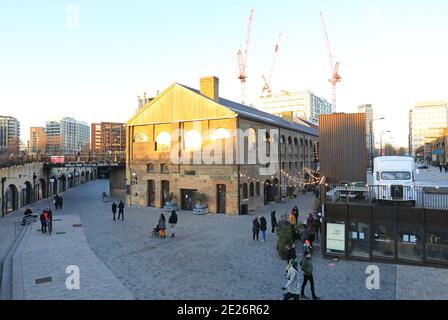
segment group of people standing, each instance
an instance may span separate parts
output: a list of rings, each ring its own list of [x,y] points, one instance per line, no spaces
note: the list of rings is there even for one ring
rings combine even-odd
[[[111,208],[112,209],[113,217],[113,221],[116,221],[116,217],[117,207],[118,209],[118,220],[119,220],[121,216],[123,222],[124,218],[124,207],[125,207],[124,203],[120,200],[119,204],[117,205],[114,201]]]
[[[287,291],[283,296],[284,301],[292,299],[296,300],[309,298],[305,294],[305,289],[308,283],[310,282],[312,298],[316,300],[320,299],[315,292],[313,273],[313,262],[312,258],[314,242],[318,240],[319,235],[322,222],[322,217],[320,213],[311,213],[307,216],[300,238],[302,241],[302,257],[299,263],[297,259],[294,233],[295,229],[294,227],[298,222],[299,211],[297,207],[294,207],[289,216],[289,220],[293,233],[293,243],[287,246],[288,254],[288,264],[285,273],[288,281],[282,289]],[[300,280],[299,265],[303,276],[302,284],[300,286]]]
[[[442,164],[442,163],[439,164],[439,168],[440,172],[442,172],[442,168],[446,174],[447,171],[448,173],[448,163],[446,162]]]
[[[62,210],[63,204],[63,198],[57,194],[53,196],[55,197],[54,198],[53,203],[56,211],[57,209]]]
[[[160,238],[165,239],[166,237],[166,219],[164,214],[161,214],[159,218],[158,222],[153,229],[153,233],[154,235],[158,235]],[[168,220],[169,227],[171,235],[170,236],[171,238],[175,238],[175,227],[178,221],[177,213],[173,210]]]
[[[46,208],[48,209],[43,210],[40,215],[41,229],[42,233],[46,233],[48,232],[51,236],[52,230],[52,224],[53,220],[52,211],[50,208]]]
[[[261,218],[255,217],[255,218],[252,223],[252,228],[253,240],[259,240],[259,235],[261,231],[262,237],[261,241],[266,241],[267,237],[267,222],[266,218],[262,216]],[[274,233],[276,228],[278,224],[276,216],[276,211],[272,211],[271,214],[271,232]]]

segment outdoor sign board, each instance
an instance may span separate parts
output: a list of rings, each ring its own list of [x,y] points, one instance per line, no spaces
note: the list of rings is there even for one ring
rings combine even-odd
[[[327,223],[326,243],[327,249],[328,250],[332,250],[345,251],[345,224],[335,223]]]
[[[63,164],[65,161],[65,157],[63,156],[51,156],[50,161],[50,163],[55,164]]]

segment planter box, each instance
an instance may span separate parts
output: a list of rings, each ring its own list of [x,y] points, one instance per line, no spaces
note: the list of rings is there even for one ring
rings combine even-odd
[[[208,214],[208,207],[204,208],[196,208],[196,206],[193,210],[194,214],[197,215],[201,215]]]
[[[178,208],[177,204],[170,203],[166,203],[164,207],[163,206],[163,211],[166,212],[177,211],[178,209]]]

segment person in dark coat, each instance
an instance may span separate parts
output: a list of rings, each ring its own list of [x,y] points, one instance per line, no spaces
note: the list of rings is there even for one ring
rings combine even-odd
[[[316,231],[316,222],[312,214],[311,213],[308,217],[307,222],[308,236],[307,241],[308,239],[311,244],[312,247],[314,242],[315,241]]]
[[[275,229],[277,226],[278,225],[277,220],[275,215],[276,213],[276,211],[272,211],[271,214],[271,221],[272,229],[272,233],[275,233]]]
[[[52,214],[52,210],[49,208],[48,208],[45,210],[47,214],[47,222],[49,234],[51,235],[52,231],[52,223],[53,219]]]
[[[56,194],[55,196],[54,194],[54,198],[53,203],[56,211],[58,209],[59,205],[59,199],[58,201],[59,196]]]
[[[287,260],[289,261],[294,260],[297,258],[296,251],[295,243],[293,241],[291,245],[287,245],[286,249],[288,250]]]
[[[267,223],[266,219],[262,216],[259,220],[260,225],[260,229],[262,236],[262,240],[263,242],[266,241],[266,237]]]
[[[295,218],[295,224],[297,224],[298,223],[299,211],[297,206],[295,206],[293,210],[293,214]]]
[[[315,293],[313,274],[313,264],[311,256],[311,253],[308,253],[305,257],[305,258],[301,260],[300,264],[303,274],[303,281],[301,289],[301,298],[303,299],[307,299],[309,298],[304,295],[305,288],[308,282],[310,282],[311,287],[311,291],[313,300],[318,300],[320,299]]]
[[[112,210],[113,216],[113,220],[116,221],[116,217],[117,205],[114,201],[111,208]]]
[[[63,199],[60,195],[58,198],[58,203],[59,205],[58,206],[60,210],[62,210],[63,204]]]
[[[175,225],[177,224],[178,218],[176,212],[173,210],[171,213],[171,214],[168,221],[171,235],[170,237],[173,238],[175,238],[175,233],[174,235],[175,229]]]
[[[260,224],[258,218],[259,217],[255,217],[255,219],[253,221],[252,231],[253,233],[253,240],[259,240]]]
[[[124,219],[124,203],[120,200],[119,204],[118,205],[119,212],[118,215],[118,219],[119,221],[121,215],[123,221]]]

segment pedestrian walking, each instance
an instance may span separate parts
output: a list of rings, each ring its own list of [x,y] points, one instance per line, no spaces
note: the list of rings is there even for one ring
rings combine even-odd
[[[287,290],[287,291],[283,296],[283,300],[289,300],[291,299],[296,300],[300,300],[300,276],[298,270],[298,262],[295,260],[293,260],[287,272],[287,281],[286,285],[281,289],[283,290]]]
[[[313,253],[313,249],[309,240],[305,240],[305,242],[303,244],[303,256],[304,258],[307,254],[311,254]]]
[[[123,221],[124,219],[124,203],[120,200],[119,204],[118,205],[119,212],[118,215],[118,219],[119,221],[121,215]]]
[[[316,241],[319,241],[319,236],[321,232],[322,220],[322,213],[320,212],[318,212],[316,222]]]
[[[303,281],[301,289],[301,298],[303,299],[307,299],[309,298],[305,296],[305,289],[308,282],[310,282],[311,287],[311,291],[313,300],[318,300],[320,299],[315,293],[314,281],[313,276],[313,264],[312,260],[311,253],[309,253],[301,260],[300,264],[303,274]]]
[[[255,216],[255,220],[254,218],[252,228],[253,236],[253,240],[259,240],[260,224],[257,216],[256,218]]]
[[[173,210],[171,213],[171,214],[168,221],[171,235],[170,236],[171,238],[175,238],[175,227],[178,221],[178,218],[176,212]]]
[[[441,173],[442,171],[442,164],[439,164],[439,169]]]
[[[267,223],[266,219],[262,216],[259,220],[260,224],[260,229],[262,237],[262,240],[263,242],[266,241],[266,237]]]
[[[46,211],[47,215],[47,219],[48,229],[50,236],[52,233],[52,220],[53,222],[52,210],[49,208],[47,208]]]
[[[315,240],[316,232],[316,222],[312,214],[309,214],[308,218],[307,219],[307,224],[308,234],[307,241],[308,239],[311,245],[312,246]]]
[[[113,216],[113,220],[116,221],[116,217],[117,205],[114,201],[111,208],[112,210]]]
[[[296,205],[293,210],[293,212],[295,219],[295,223],[293,224],[297,224],[298,223],[299,211],[298,207]]]
[[[292,211],[291,209],[291,212],[289,216],[289,218],[291,226],[294,226],[296,224],[296,220],[294,212],[294,208]]]
[[[60,196],[58,196],[58,206],[60,210],[62,210],[63,204],[63,198]]]
[[[160,237],[161,238],[165,239],[166,237],[166,219],[164,215],[165,214],[161,214],[158,225],[159,229],[159,233]]]
[[[271,219],[272,233],[275,233],[275,229],[277,226],[278,225],[276,217],[276,211],[272,211],[271,214]]]
[[[54,195],[54,198],[53,203],[56,211],[57,210],[58,210],[59,203],[58,199],[58,195],[56,195],[58,194]]]
[[[42,211],[40,215],[41,229],[42,233],[46,233],[47,231],[47,223],[48,217],[46,212],[44,211]]]

